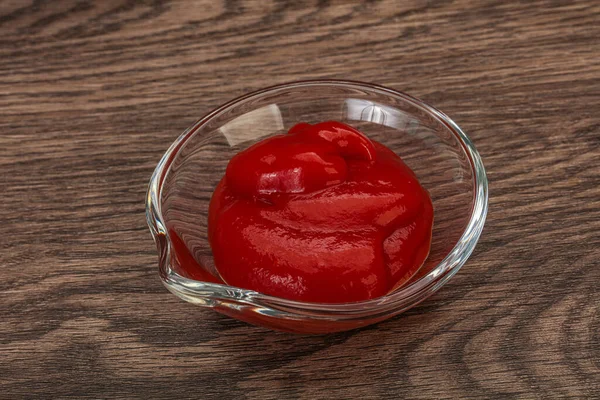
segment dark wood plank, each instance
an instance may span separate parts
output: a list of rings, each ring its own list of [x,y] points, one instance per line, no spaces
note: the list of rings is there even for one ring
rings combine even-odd
[[[7,0],[0,2],[0,268],[0,397],[6,399],[48,397],[103,398],[245,398],[252,399],[307,398],[595,398],[600,397],[600,119],[600,2],[541,1],[535,2],[471,1],[168,1]],[[490,178],[490,215],[479,246],[461,272],[435,296],[402,316],[363,330],[328,336],[307,337],[275,333],[246,325],[179,301],[162,287],[157,275],[155,249],[144,220],[144,195],[149,176],[163,152],[181,131],[212,108],[247,91],[282,82],[310,78],[343,78],[375,82],[412,93],[448,113],[471,135],[482,155]]]

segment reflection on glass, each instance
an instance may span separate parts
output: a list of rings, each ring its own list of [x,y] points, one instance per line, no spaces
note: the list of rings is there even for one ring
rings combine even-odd
[[[254,141],[274,133],[283,129],[284,127],[282,116],[279,107],[275,104],[272,104],[256,109],[241,115],[223,125],[220,129],[231,147],[249,141]]]
[[[399,109],[367,100],[350,98],[345,100],[344,105],[344,115],[347,119],[352,120],[366,121],[387,126],[410,133],[418,127],[419,121]]]

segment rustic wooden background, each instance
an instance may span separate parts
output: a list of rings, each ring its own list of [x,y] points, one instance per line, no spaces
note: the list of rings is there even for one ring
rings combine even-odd
[[[240,399],[321,398],[600,398],[600,3],[596,1],[505,2],[501,1],[172,1],[0,0],[0,398],[169,398]],[[328,336],[295,336],[252,327],[180,301],[165,290],[157,277],[155,248],[145,222],[144,199],[147,182],[157,161],[179,133],[210,109],[240,94],[276,83],[309,78],[342,78],[373,82],[406,91],[446,111],[472,137],[484,159],[490,179],[490,215],[479,246],[458,275],[434,297],[404,315],[366,329]]]

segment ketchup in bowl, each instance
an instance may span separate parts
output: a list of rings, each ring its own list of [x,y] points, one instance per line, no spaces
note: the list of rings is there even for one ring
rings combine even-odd
[[[267,138],[239,153],[230,160],[224,176],[214,191],[209,208],[208,233],[216,268],[226,284],[292,300],[323,303],[347,303],[376,298],[387,294],[413,276],[428,256],[433,222],[433,207],[429,195],[406,164],[392,151],[353,128],[340,122],[329,121],[311,125],[303,122],[291,128],[287,134]]]

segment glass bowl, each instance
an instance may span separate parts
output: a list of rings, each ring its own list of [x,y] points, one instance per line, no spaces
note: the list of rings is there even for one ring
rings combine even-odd
[[[146,211],[149,226],[158,248],[160,276],[167,289],[182,299],[249,323],[289,332],[317,334],[348,330],[372,324],[394,316],[416,305],[438,290],[458,271],[471,254],[482,231],[488,207],[487,177],[480,156],[470,140],[453,121],[440,111],[406,94],[376,85],[350,81],[321,80],[289,83],[260,90],[232,100],[205,116],[188,129],[172,144],[155,169],[147,192]],[[215,268],[207,236],[208,205],[214,188],[224,174],[228,162],[233,155],[266,137],[283,133],[298,122],[316,123],[328,120],[337,120],[353,126],[396,152],[417,175],[421,183],[430,193],[434,207],[434,225],[430,255],[417,274],[396,290],[382,297],[362,302],[335,304],[307,303],[283,299],[228,285],[221,281]]]

